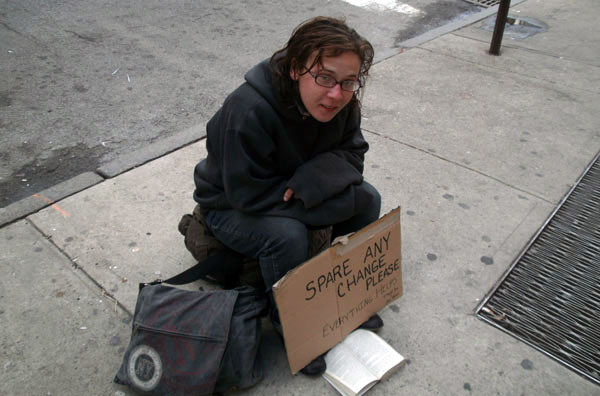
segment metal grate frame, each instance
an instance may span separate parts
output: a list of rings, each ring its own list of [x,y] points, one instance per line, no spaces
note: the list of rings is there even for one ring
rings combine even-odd
[[[479,318],[524,342],[576,372],[596,384],[600,386],[600,152],[587,168],[584,173],[484,300],[477,306],[476,313]]]

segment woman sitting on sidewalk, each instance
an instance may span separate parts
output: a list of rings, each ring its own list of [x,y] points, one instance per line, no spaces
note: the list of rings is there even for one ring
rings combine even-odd
[[[378,191],[363,179],[364,155],[369,147],[362,134],[359,96],[373,59],[374,52],[371,44],[340,20],[318,16],[298,26],[285,47],[249,71],[245,76],[246,82],[229,95],[222,107],[207,124],[207,157],[195,167],[195,201],[201,206],[206,224],[217,239],[230,249],[258,260],[267,291],[290,270],[309,259],[309,229],[332,226],[332,238],[359,230],[379,218],[381,201]],[[301,371],[310,375],[321,374],[326,368],[322,355]],[[376,314],[363,324],[363,328],[378,329],[384,324]]]

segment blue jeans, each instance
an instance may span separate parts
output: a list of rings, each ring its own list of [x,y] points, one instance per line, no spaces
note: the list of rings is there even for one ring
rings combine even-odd
[[[290,270],[309,259],[309,229],[305,224],[293,218],[270,216],[259,216],[246,214],[232,209],[230,210],[209,210],[204,216],[207,225],[216,238],[229,248],[245,256],[257,259],[267,290]],[[381,205],[381,197],[375,188],[367,182],[363,182],[365,188],[370,189],[374,198],[369,206],[361,209],[355,216],[341,223],[333,224],[332,238],[357,231],[379,218]]]

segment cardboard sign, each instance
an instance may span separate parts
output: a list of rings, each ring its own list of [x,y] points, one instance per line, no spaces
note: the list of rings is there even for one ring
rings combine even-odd
[[[292,373],[296,373],[314,359],[341,341],[352,331],[374,314],[402,295],[400,208],[398,208],[349,237],[338,238],[330,248],[291,271],[273,286],[274,295],[279,311],[288,359]]]

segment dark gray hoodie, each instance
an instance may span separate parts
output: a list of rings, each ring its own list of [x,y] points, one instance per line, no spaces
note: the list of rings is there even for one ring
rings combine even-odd
[[[297,219],[310,226],[321,226],[339,223],[355,215],[358,210],[371,203],[372,197],[362,185],[364,154],[369,149],[360,129],[360,111],[358,106],[347,105],[331,121],[323,123],[303,114],[299,106],[285,107],[278,98],[276,90],[272,84],[272,76],[268,61],[263,61],[248,72],[245,77],[246,82],[229,95],[221,108],[207,124],[207,144],[208,156],[195,167],[194,178],[196,186],[194,198],[204,210],[219,209],[235,209],[249,214],[283,216]],[[293,198],[287,202],[283,201],[284,192],[289,186],[294,192]]]

